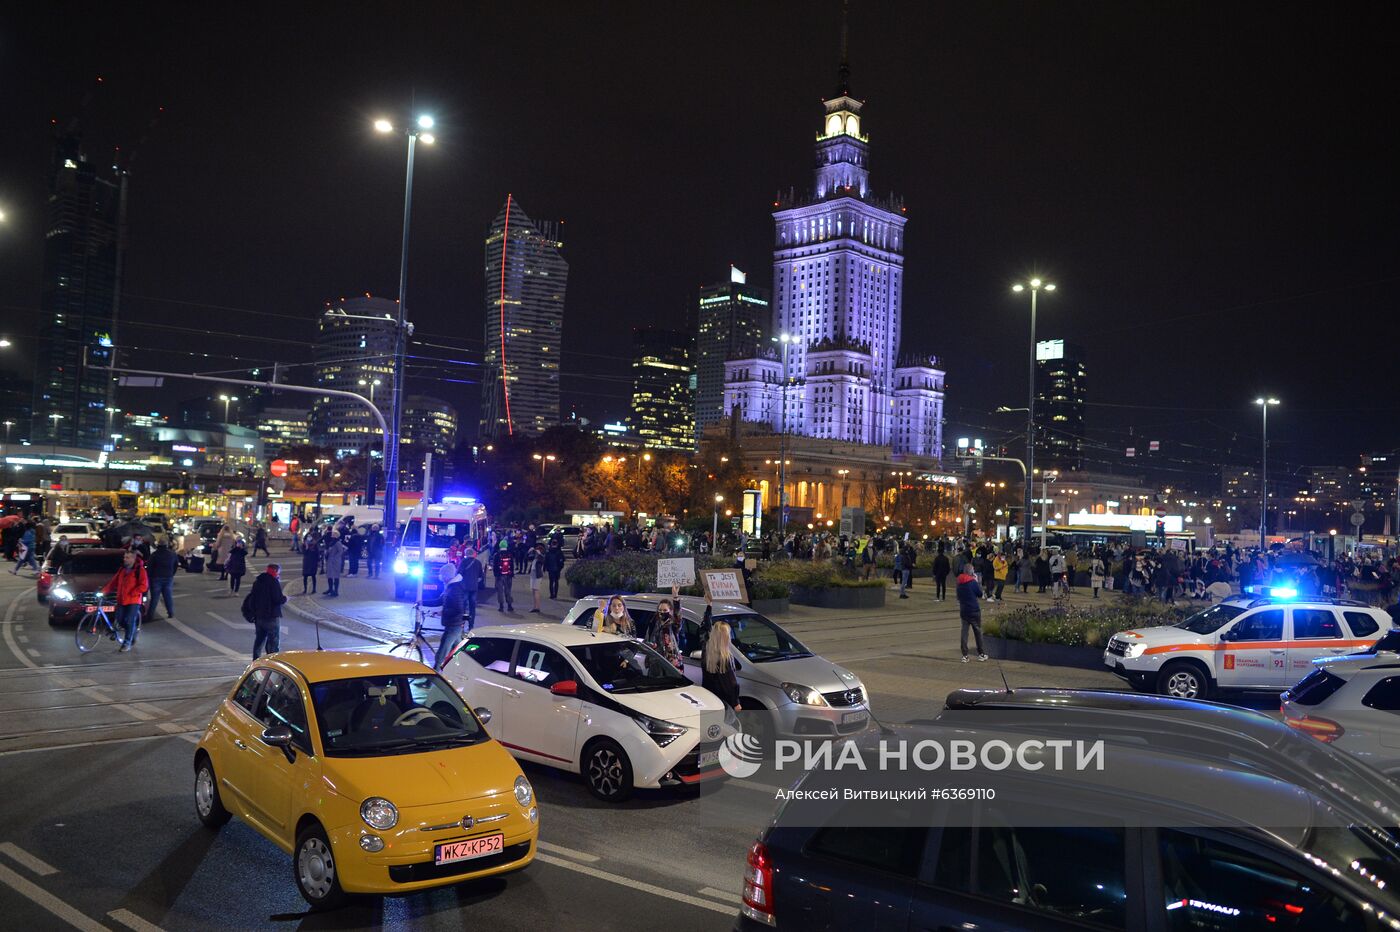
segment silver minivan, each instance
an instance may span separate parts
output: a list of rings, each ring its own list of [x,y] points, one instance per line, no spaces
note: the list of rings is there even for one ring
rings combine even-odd
[[[865,730],[870,719],[868,694],[857,675],[811,652],[781,626],[742,603],[715,602],[711,616],[731,625],[734,646],[742,658],[737,672],[743,712],[756,711],[759,706],[771,712],[775,731],[780,736],[845,736]],[[700,685],[703,673],[700,662],[702,639],[700,626],[707,605],[703,597],[682,596],[682,650],[687,678]],[[660,601],[670,598],[660,593],[621,595],[639,633],[643,639],[650,630]],[[594,612],[611,596],[594,596],[580,599],[565,616],[562,623],[583,627],[593,624]]]

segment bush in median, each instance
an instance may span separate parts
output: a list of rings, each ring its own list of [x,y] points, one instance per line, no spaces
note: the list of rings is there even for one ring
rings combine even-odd
[[[1144,598],[1124,598],[1104,605],[1075,606],[1062,609],[1032,606],[1018,608],[996,616],[985,617],[983,626],[986,634],[1010,640],[1102,649],[1113,634],[1123,630],[1176,624],[1189,615],[1191,611]]]
[[[636,593],[656,591],[657,561],[662,558],[656,554],[628,551],[612,556],[598,556],[581,559],[572,563],[564,575],[569,584],[589,589]],[[752,575],[748,588],[751,600],[782,599],[789,597],[789,583],[767,579],[764,569]],[[694,555],[697,571],[708,569],[727,569],[735,567],[733,559],[728,557]],[[681,589],[682,595],[703,596],[703,587],[698,583]],[[665,558],[675,558],[674,553]]]

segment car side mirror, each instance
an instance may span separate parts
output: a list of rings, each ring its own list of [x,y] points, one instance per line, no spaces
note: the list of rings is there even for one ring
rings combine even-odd
[[[291,727],[284,724],[269,727],[264,730],[260,739],[266,744],[272,747],[280,748],[286,756],[289,762],[295,762],[295,753],[292,746],[294,736]]]
[[[690,652],[689,657],[690,659],[698,661],[702,659],[702,650],[697,650]]]
[[[475,707],[473,712],[483,725],[487,724],[491,721],[492,715],[491,711],[485,707]]]
[[[1229,642],[1237,640],[1237,634],[1234,629],[1225,631],[1221,634],[1220,639],[1223,642]]]
[[[578,683],[574,680],[564,680],[555,683],[550,687],[550,691],[554,696],[565,697],[575,697],[578,693]]]

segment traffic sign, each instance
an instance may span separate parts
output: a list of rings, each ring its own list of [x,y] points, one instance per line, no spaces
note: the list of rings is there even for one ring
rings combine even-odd
[[[278,459],[271,462],[269,466],[269,471],[272,476],[280,478],[288,476],[288,466],[285,460]]]
[[[1155,514],[1157,518],[1161,519],[1166,517],[1168,513],[1167,508],[1163,506],[1159,506],[1155,511]]]
[[[1361,527],[1366,522],[1366,517],[1364,513],[1358,511],[1352,514],[1350,520],[1351,524],[1355,527]]]

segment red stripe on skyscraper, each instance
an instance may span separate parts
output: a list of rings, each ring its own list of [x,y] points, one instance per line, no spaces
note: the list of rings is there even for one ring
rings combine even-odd
[[[502,387],[507,418],[508,434],[513,436],[513,425],[511,417],[507,371],[505,329],[505,294],[506,254],[508,243],[509,221],[512,195],[508,193],[502,242],[502,261],[501,265],[499,311],[500,319],[500,361],[502,377]]]

